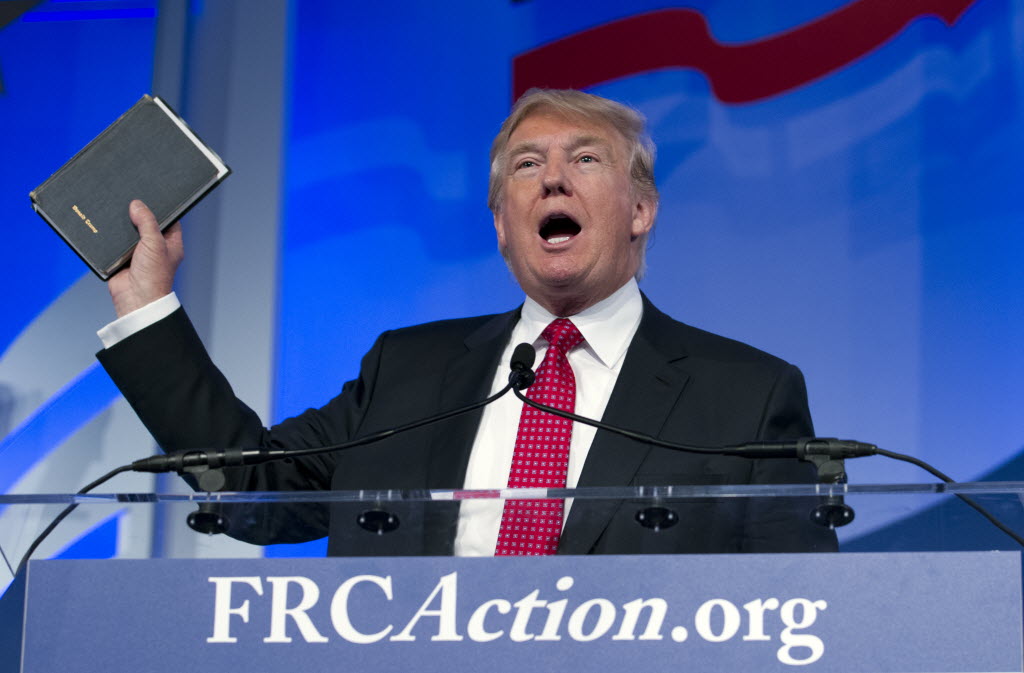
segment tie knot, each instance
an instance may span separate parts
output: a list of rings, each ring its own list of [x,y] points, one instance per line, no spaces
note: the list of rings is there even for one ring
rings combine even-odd
[[[550,323],[542,333],[542,337],[547,340],[551,347],[556,349],[564,355],[583,342],[584,338],[575,325],[569,319],[559,318]]]

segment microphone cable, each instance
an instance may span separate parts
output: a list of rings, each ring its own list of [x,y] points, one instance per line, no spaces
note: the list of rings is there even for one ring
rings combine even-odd
[[[531,407],[551,414],[616,434],[632,440],[682,452],[755,458],[793,458],[805,461],[808,454],[825,455],[837,459],[854,458],[878,455],[916,465],[948,484],[956,484],[956,481],[924,461],[909,455],[889,451],[870,444],[849,440],[841,440],[830,438],[808,438],[790,442],[762,442],[713,448],[674,443],[635,432],[544,405],[528,398],[516,388],[512,388],[515,396]],[[1024,547],[1024,539],[966,494],[954,493],[959,499],[979,513],[997,528],[1015,541],[1019,546]]]
[[[116,468],[81,489],[76,495],[83,495],[121,473],[129,471],[158,473],[175,471],[182,474],[187,468],[206,466],[215,469],[222,467],[259,464],[279,460],[344,450],[379,441],[388,437],[449,419],[481,408],[497,400],[518,386],[527,387],[532,384],[534,376],[532,368],[535,358],[535,349],[530,344],[519,344],[514,350],[510,363],[509,382],[496,393],[484,399],[459,408],[343,443],[306,449],[291,450],[237,449],[194,450],[165,455],[150,456]],[[14,572],[15,576],[20,572],[36,549],[57,526],[78,507],[78,503],[72,503],[61,512],[36,538],[23,556]]]

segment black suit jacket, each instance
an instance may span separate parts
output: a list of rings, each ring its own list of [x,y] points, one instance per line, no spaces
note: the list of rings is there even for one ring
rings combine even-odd
[[[182,310],[97,355],[99,359],[164,451],[219,447],[269,447],[293,449],[336,444],[484,399],[520,312],[439,322],[383,333],[363,360],[359,377],[345,384],[337,398],[268,429],[235,395],[209,357]],[[813,435],[802,374],[790,364],[746,345],[677,322],[656,309],[645,297],[642,321],[629,349],[603,418],[604,422],[681,443],[712,446]],[[656,531],[638,525],[635,516],[644,505],[624,499],[574,501],[559,546],[559,553],[662,553],[754,551],[831,551],[836,547],[834,534],[809,522],[809,511],[816,503],[795,498],[669,500],[664,503],[681,517],[676,526]],[[434,489],[461,488],[481,412],[477,412],[351,450],[257,467],[226,469],[229,490],[283,490]],[[458,503],[389,503],[401,523],[399,530],[385,535],[368,534],[355,523],[368,504],[352,503],[287,508],[258,506],[228,509],[234,536],[260,544],[308,540],[330,533],[330,555],[450,554],[453,549]],[[601,486],[786,483],[813,482],[814,469],[794,460],[760,460],[682,453],[650,446],[598,430],[582,472],[578,487]]]

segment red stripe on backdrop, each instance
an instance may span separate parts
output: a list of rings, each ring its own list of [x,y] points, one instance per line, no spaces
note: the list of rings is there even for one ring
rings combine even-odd
[[[666,9],[624,18],[576,33],[521,54],[513,59],[513,100],[532,87],[561,88],[583,88],[622,77],[667,68],[695,68],[708,76],[714,96],[724,103],[749,103],[772,97],[827,76],[881,46],[918,17],[935,16],[952,26],[975,0],[859,0],[818,19],[775,35],[743,44],[727,45],[714,40],[704,16],[693,9]]]

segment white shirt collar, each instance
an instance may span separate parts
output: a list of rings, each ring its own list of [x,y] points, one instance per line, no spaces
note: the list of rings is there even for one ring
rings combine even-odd
[[[635,279],[631,278],[628,282],[607,298],[570,318],[585,338],[584,347],[606,367],[615,368],[619,365],[639,324],[643,308],[641,295]],[[523,306],[520,321],[514,332],[513,343],[530,342],[539,348],[546,348],[547,342],[540,337],[543,331],[556,317],[531,298],[527,297]]]

